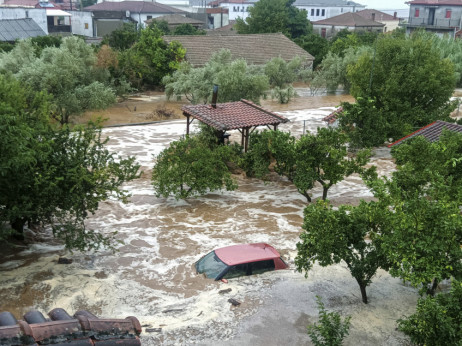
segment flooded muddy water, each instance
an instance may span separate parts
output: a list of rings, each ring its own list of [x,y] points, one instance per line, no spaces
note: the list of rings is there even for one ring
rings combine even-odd
[[[266,184],[258,180],[235,176],[239,188],[232,192],[214,192],[201,197],[178,201],[173,198],[157,198],[150,182],[153,157],[186,132],[185,120],[181,119],[146,125],[106,128],[103,133],[110,137],[109,148],[123,156],[135,155],[144,172],[141,178],[124,186],[133,195],[127,205],[111,199],[102,203],[97,213],[88,219],[88,227],[105,233],[117,231],[118,252],[80,253],[68,253],[46,233],[30,233],[30,245],[0,255],[0,310],[11,311],[18,317],[32,308],[47,312],[56,307],[64,308],[71,314],[80,309],[86,309],[99,316],[122,318],[132,315],[138,317],[143,326],[162,328],[162,333],[142,333],[143,345],[230,342],[239,337],[238,332],[247,333],[243,326],[252,324],[246,320],[266,307],[272,290],[283,290],[293,283],[300,287],[312,287],[309,296],[310,302],[305,302],[307,309],[291,324],[303,332],[303,338],[307,338],[304,326],[307,315],[316,316],[315,295],[319,293],[329,299],[327,306],[337,309],[350,308],[353,318],[354,330],[362,332],[368,327],[375,336],[375,342],[396,334],[394,321],[415,306],[416,293],[384,272],[379,274],[376,294],[371,293],[377,303],[374,323],[367,327],[371,315],[362,310],[351,310],[352,305],[361,306],[357,285],[342,264],[326,268],[316,267],[306,280],[302,274],[294,272],[294,259],[306,201],[291,184],[283,179],[277,179]],[[215,282],[196,274],[192,265],[202,256],[217,247],[250,242],[266,242],[277,248],[291,267],[287,270],[231,280],[227,283]],[[272,101],[265,101],[267,108],[274,109],[290,119],[289,123],[281,125],[280,129],[299,136],[304,131],[316,131],[317,127],[326,126],[321,119],[330,113],[339,102],[350,96],[332,96],[324,99],[304,101],[315,106],[304,108],[301,100],[297,110],[295,106],[273,107]],[[334,204],[357,203],[360,198],[371,199],[371,195],[358,176],[352,176],[330,189],[329,198]],[[395,167],[386,149],[380,149],[372,161],[384,175]],[[73,264],[64,265],[56,263],[60,254],[73,259]],[[232,308],[228,298],[234,298],[242,302],[238,308]],[[321,196],[322,190],[319,186],[313,190],[313,198]],[[231,139],[240,141],[239,132],[231,132]],[[229,294],[219,294],[219,290],[232,288]],[[386,317],[379,319],[384,311]],[[393,297],[391,302],[387,294]]]

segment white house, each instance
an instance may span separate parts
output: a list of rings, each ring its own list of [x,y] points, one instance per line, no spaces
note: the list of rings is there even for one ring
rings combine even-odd
[[[340,15],[344,13],[351,12],[357,12],[366,9],[366,5],[362,5],[353,1],[343,0],[296,0],[293,5],[294,6],[302,10],[306,10],[309,21],[317,21],[329,18]]]
[[[216,7],[218,6],[223,8],[228,9],[229,20],[236,20],[237,18],[246,19],[249,13],[249,8],[253,6],[258,0],[221,0],[215,1],[209,3],[209,6]]]
[[[48,34],[47,14],[45,9],[25,7],[5,7],[1,6],[0,9],[0,20],[7,19],[22,19],[29,18],[33,19],[44,32]]]

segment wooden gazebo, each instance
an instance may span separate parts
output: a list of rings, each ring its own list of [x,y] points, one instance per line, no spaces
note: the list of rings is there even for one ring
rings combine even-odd
[[[190,125],[194,119],[196,119],[214,128],[222,134],[229,130],[237,129],[241,134],[241,144],[245,152],[248,150],[249,135],[259,126],[266,126],[271,129],[271,125],[275,131],[278,125],[289,121],[287,118],[265,109],[248,100],[241,99],[241,101],[217,104],[215,106],[207,104],[183,106],[182,108],[184,116],[187,118],[187,126],[186,133],[189,134]]]

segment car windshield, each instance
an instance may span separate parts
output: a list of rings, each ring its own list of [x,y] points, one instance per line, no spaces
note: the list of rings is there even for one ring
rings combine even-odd
[[[196,263],[196,269],[198,273],[205,273],[206,277],[216,279],[228,266],[220,260],[216,255],[214,251],[208,254],[201,259]]]

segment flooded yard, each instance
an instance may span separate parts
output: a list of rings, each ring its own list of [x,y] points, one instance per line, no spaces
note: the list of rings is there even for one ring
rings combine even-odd
[[[118,252],[80,253],[65,253],[62,246],[45,233],[28,233],[30,245],[0,255],[0,311],[10,311],[18,317],[32,308],[47,312],[56,307],[64,308],[71,314],[80,309],[86,309],[99,316],[122,318],[132,315],[137,317],[144,327],[162,328],[162,332],[148,333],[143,330],[141,338],[145,345],[184,345],[193,344],[216,345],[289,345],[310,344],[305,325],[317,320],[315,296],[320,295],[328,308],[353,317],[350,335],[346,340],[347,345],[400,344],[405,342],[404,336],[396,330],[395,320],[413,312],[417,298],[417,292],[380,270],[368,291],[371,304],[362,305],[358,285],[343,264],[325,268],[315,267],[307,278],[294,271],[294,259],[306,201],[289,182],[279,179],[266,184],[258,180],[235,175],[239,188],[232,192],[214,192],[201,197],[178,201],[173,198],[157,198],[150,182],[153,157],[186,132],[185,119],[173,119],[154,124],[106,128],[103,133],[110,137],[109,148],[123,156],[135,155],[143,170],[142,177],[124,186],[132,195],[129,205],[111,200],[101,203],[100,210],[88,220],[88,227],[106,232],[118,231]],[[227,283],[212,281],[196,274],[193,265],[201,256],[218,247],[249,242],[266,242],[277,248],[289,265],[289,269],[231,280]],[[268,99],[263,105],[289,118],[289,123],[281,125],[280,129],[298,135],[325,125],[322,121],[341,101],[348,100],[349,96],[301,97],[289,106],[281,106]],[[371,195],[358,176],[352,176],[330,189],[329,198],[334,204],[357,203],[360,198],[371,199]],[[383,175],[394,167],[387,150],[379,150],[373,161]],[[157,104],[153,101],[150,109],[141,101],[129,101],[128,109],[146,112]],[[64,265],[56,263],[60,255],[73,259],[73,264]],[[239,307],[231,307],[229,297],[242,302]],[[179,110],[181,103],[166,103],[166,107]],[[321,196],[322,189],[318,187],[313,190],[313,198]],[[238,131],[231,133],[231,140],[241,141]],[[136,117],[124,117],[126,123],[138,122]],[[222,295],[218,291],[229,288],[230,292]],[[123,115],[110,120],[120,123]]]

